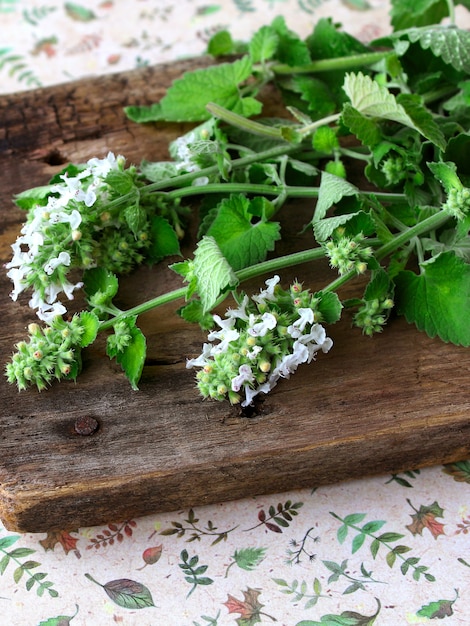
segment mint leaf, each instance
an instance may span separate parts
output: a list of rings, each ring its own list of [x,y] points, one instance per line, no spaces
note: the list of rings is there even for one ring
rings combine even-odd
[[[139,382],[145,362],[146,352],[146,341],[145,337],[139,328],[135,326],[135,318],[129,318],[129,332],[131,339],[128,345],[121,351],[116,354],[116,361],[120,364],[130,383],[133,390],[138,390],[137,382]]]
[[[118,290],[118,279],[116,275],[102,267],[98,267],[84,271],[84,290],[88,298],[100,293],[106,300],[110,301],[116,294]]]
[[[391,21],[394,30],[399,30],[415,26],[424,26],[432,24],[438,24],[444,17],[448,16],[449,12],[448,3],[444,0],[414,0],[411,4],[409,0],[395,0],[392,2]]]
[[[421,47],[425,50],[430,49],[435,57],[440,57],[444,62],[453,66],[458,71],[462,71],[470,75],[470,32],[465,30],[452,27],[440,26],[436,26],[428,28],[410,28],[404,32],[396,33],[401,37],[405,36],[413,43],[418,42]]]
[[[227,290],[233,288],[238,284],[238,280],[232,268],[218,246],[214,238],[209,236],[204,236],[200,241],[197,246],[194,256],[193,269],[197,284],[197,292],[202,302],[203,313],[210,311],[215,304],[220,295]]]
[[[451,162],[430,162],[426,164],[436,178],[443,186],[447,194],[453,189],[462,189],[462,184],[457,174],[457,169],[455,163]]]
[[[215,57],[226,55],[233,54],[235,50],[235,45],[231,35],[229,31],[225,30],[220,30],[212,36],[208,44],[207,53]]]
[[[249,54],[253,63],[262,63],[272,58],[276,51],[279,41],[279,37],[273,27],[269,26],[263,26],[252,36],[249,46]]]
[[[134,187],[134,180],[131,174],[127,171],[112,170],[106,175],[105,182],[111,187],[113,192],[118,196],[124,195],[130,192]]]
[[[470,326],[468,322],[470,311],[470,266],[452,252],[443,253],[427,262],[421,264],[422,273],[418,275],[408,270],[402,271],[395,277],[397,307],[399,313],[404,315],[407,321],[416,325],[419,330],[423,330],[431,337],[439,336],[443,341],[465,346],[470,346]]]
[[[182,122],[187,121],[201,121],[209,119],[210,115],[205,106],[211,101],[243,115],[243,100],[239,91],[239,85],[251,76],[252,68],[250,57],[246,56],[231,63],[225,63],[188,72],[173,82],[160,102],[149,107],[126,107],[125,112],[130,119],[137,122],[164,121]],[[253,110],[253,102],[248,106]],[[258,103],[258,113],[262,105]]]
[[[358,234],[361,232],[365,235],[371,234],[374,230],[374,223],[369,214],[363,211],[359,211],[354,213],[349,213],[322,219],[314,224],[315,239],[319,242],[326,241],[334,232],[338,228],[348,224],[347,234]]]
[[[433,143],[442,150],[446,150],[446,141],[443,133],[435,121],[431,113],[422,103],[422,99],[417,94],[400,94],[397,98],[397,102],[403,107],[406,113],[410,118],[414,126],[422,135]]]
[[[363,114],[372,118],[393,120],[415,129],[414,123],[405,110],[397,101],[395,97],[386,87],[381,85],[370,77],[360,72],[356,73],[348,73],[345,78],[344,85],[344,89],[354,108]]]
[[[324,171],[321,178],[318,198],[313,219],[313,224],[324,218],[329,208],[341,200],[343,197],[355,195],[359,192],[358,188],[344,179]]]
[[[147,252],[147,256],[151,262],[156,263],[163,259],[165,257],[180,254],[180,249],[178,237],[174,229],[167,220],[160,216],[154,216],[151,221],[150,237],[152,242],[150,247]]]
[[[276,57],[281,63],[285,63],[291,67],[300,66],[308,64],[311,60],[310,54],[306,43],[301,40],[298,35],[290,30],[287,26],[283,16],[278,16],[273,21],[271,26],[279,38]]]
[[[314,294],[314,297],[319,299],[314,312],[319,314],[319,321],[328,324],[336,323],[340,319],[343,306],[338,296],[335,292],[328,292],[324,293],[320,291]]]
[[[192,299],[185,305],[178,309],[177,313],[186,321],[193,323],[198,323],[202,330],[210,330],[214,324],[213,316],[207,312],[203,312],[202,304],[200,300]]]
[[[86,311],[82,311],[79,316],[81,325],[84,331],[81,337],[80,347],[85,347],[91,344],[95,339],[97,335],[100,323],[99,319],[94,313]]]
[[[263,215],[259,215],[259,203],[252,201],[241,195],[233,195],[220,203],[219,210],[207,233],[214,238],[223,254],[234,270],[238,270],[265,260],[268,251],[273,250],[275,242],[280,239],[280,225],[276,222],[268,222]],[[251,222],[254,217],[258,220]]]
[[[146,224],[147,218],[146,212],[144,208],[140,206],[139,202],[135,201],[128,204],[122,213],[126,223],[128,227],[135,237],[139,237],[138,236]]]
[[[376,121],[366,117],[356,109],[349,103],[344,103],[341,119],[344,125],[360,140],[362,144],[367,146],[372,147],[380,143],[382,136],[380,128]]]
[[[14,196],[14,202],[19,208],[27,210],[37,205],[46,205],[48,197],[51,193],[51,189],[54,185],[46,185],[44,186],[40,186],[26,190]]]

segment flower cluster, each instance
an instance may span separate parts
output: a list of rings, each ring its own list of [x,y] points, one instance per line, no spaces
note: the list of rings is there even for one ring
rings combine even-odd
[[[377,332],[381,332],[388,319],[390,312],[394,305],[394,301],[389,296],[382,298],[375,298],[371,300],[365,300],[360,308],[354,317],[354,325],[362,329],[364,334],[370,336]]]
[[[449,190],[447,199],[442,208],[457,219],[462,221],[470,212],[470,189],[463,186],[461,187],[454,187]]]
[[[360,274],[364,273],[367,268],[367,262],[373,254],[372,248],[363,246],[362,243],[364,237],[361,233],[353,237],[342,235],[332,238],[324,244],[324,248],[329,260],[331,267],[337,268],[339,273],[343,275],[353,270]]]
[[[80,368],[81,343],[85,328],[76,314],[69,323],[56,316],[50,325],[43,328],[34,322],[28,326],[29,337],[28,341],[21,341],[16,345],[17,351],[6,366],[6,375],[9,382],[17,384],[19,390],[25,390],[29,384],[36,384],[39,391],[44,390],[53,378],[59,379],[76,376]]]
[[[325,328],[316,321],[315,298],[297,282],[292,284],[288,292],[279,286],[279,275],[266,281],[267,288],[252,296],[251,300],[245,295],[236,309],[228,309],[225,320],[217,315],[212,316],[219,329],[211,332],[200,356],[187,361],[187,368],[201,367],[196,376],[198,388],[203,396],[219,400],[228,398],[231,403],[249,407],[258,393],[267,393],[276,385],[280,378],[288,378],[300,364],[311,362],[318,351],[328,352],[332,345],[332,340],[326,336]]]
[[[51,185],[46,196],[29,209],[27,219],[16,242],[12,245],[13,257],[6,265],[8,277],[12,280],[14,286],[10,296],[15,301],[24,290],[33,289],[29,305],[36,310],[39,318],[49,324],[58,315],[63,315],[67,310],[59,299],[61,293],[71,300],[75,291],[82,286],[81,282],[69,282],[68,275],[73,267],[86,268],[93,267],[99,258],[99,248],[96,235],[109,225],[116,229],[116,219],[107,209],[111,192],[107,179],[110,172],[123,170],[125,160],[110,153],[103,159],[94,158],[89,160],[84,168],[76,168],[75,176],[67,172],[59,176],[59,182]],[[110,245],[100,246],[109,253]]]

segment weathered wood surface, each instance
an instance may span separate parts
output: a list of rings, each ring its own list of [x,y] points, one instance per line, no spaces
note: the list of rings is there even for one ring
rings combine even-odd
[[[0,518],[9,530],[39,532],[54,529],[70,529],[162,511],[334,482],[375,473],[392,472],[470,458],[469,381],[470,352],[426,337],[401,320],[393,320],[384,334],[368,340],[346,319],[329,330],[336,344],[329,354],[319,356],[316,363],[303,367],[288,381],[281,382],[260,407],[260,412],[248,420],[227,404],[202,401],[194,386],[194,373],[185,369],[185,359],[199,354],[204,335],[180,321],[170,306],[142,317],[139,324],[148,338],[148,357],[138,393],[131,390],[118,366],[104,357],[98,344],[85,353],[84,370],[77,383],[58,383],[42,394],[32,389],[20,394],[0,378]],[[169,140],[182,132],[182,127],[140,126],[127,121],[121,109],[126,104],[158,101],[171,80],[193,64],[187,62],[79,82],[0,98],[0,259],[6,261],[24,215],[10,203],[13,193],[44,183],[66,162],[81,162],[93,156],[104,156],[108,150],[124,154],[130,162],[165,157]],[[1,302],[0,350],[4,363],[31,320],[30,309],[7,298],[11,287],[3,272],[0,276]],[[164,268],[143,269],[124,281],[120,303],[125,307],[176,286],[175,275]],[[328,270],[305,267],[295,272],[313,288],[319,288]],[[75,434],[75,421],[91,417],[99,421],[98,431],[88,436]],[[285,227],[291,236],[285,250],[296,249],[299,220],[288,219]],[[303,205],[296,203],[292,210],[301,211]],[[285,272],[284,281],[293,277]]]

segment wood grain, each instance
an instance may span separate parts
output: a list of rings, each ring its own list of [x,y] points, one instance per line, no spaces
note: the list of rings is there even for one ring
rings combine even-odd
[[[347,318],[330,329],[335,348],[287,381],[282,381],[251,418],[242,417],[238,409],[223,403],[203,401],[194,386],[194,373],[185,368],[185,360],[198,354],[204,338],[202,332],[181,322],[170,306],[142,316],[138,322],[148,339],[148,357],[138,393],[131,390],[118,366],[102,355],[102,340],[85,352],[83,372],[77,383],[59,383],[40,394],[33,389],[20,393],[0,377],[0,517],[9,531],[40,532],[106,523],[162,511],[329,483],[377,473],[402,471],[427,465],[453,462],[470,457],[469,395],[470,351],[427,338],[400,319],[393,319],[385,333],[370,340],[352,328]],[[79,162],[112,151],[126,155],[128,162],[166,158],[168,142],[184,130],[183,126],[134,125],[125,118],[122,106],[158,101],[173,78],[205,61],[200,59],[83,81],[0,98],[0,260],[5,263],[24,216],[11,202],[12,194],[45,182],[66,162]],[[123,281],[119,304],[125,307],[181,285],[163,265],[155,269],[143,268]],[[0,278],[2,323],[0,330],[1,356],[6,361],[16,341],[22,339],[31,317],[30,309],[7,298],[11,286],[2,271]],[[284,226],[287,238],[281,245],[288,252],[302,245],[298,230],[311,206],[292,202]],[[300,267],[295,274],[312,288],[320,288],[330,273],[327,266]],[[77,419],[95,418],[99,428],[91,435],[78,435],[73,427]],[[286,284],[294,275],[286,271],[281,277]]]

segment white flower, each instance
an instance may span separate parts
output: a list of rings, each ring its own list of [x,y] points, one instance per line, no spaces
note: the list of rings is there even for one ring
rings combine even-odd
[[[252,371],[251,366],[246,364],[244,364],[239,367],[239,372],[238,376],[234,377],[231,382],[231,387],[233,391],[238,392],[244,383],[249,383],[254,381],[254,375]]]
[[[44,265],[44,271],[47,275],[51,275],[54,271],[59,265],[64,265],[69,266],[71,261],[69,252],[62,251],[58,257],[52,258]]]
[[[225,315],[229,318],[242,319],[240,320],[248,321],[249,317],[246,311],[246,308],[249,302],[249,297],[245,294],[242,301],[237,309],[228,309]]]
[[[308,323],[312,324],[314,320],[314,314],[312,308],[299,308],[298,310],[299,318],[290,325],[287,330],[290,335],[294,338],[300,337]]]
[[[66,313],[66,309],[59,301],[51,305],[43,302],[38,308],[37,315],[40,319],[48,324],[51,324],[55,317],[62,315]]]
[[[218,315],[213,315],[214,321],[219,325],[220,329],[219,331],[211,331],[208,336],[209,341],[219,340],[220,343],[212,347],[211,355],[213,355],[225,352],[227,349],[229,343],[239,338],[239,332],[233,328],[235,322],[234,318],[223,319]]]
[[[276,275],[270,279],[266,280],[265,283],[268,288],[260,291],[259,295],[253,295],[252,299],[259,304],[265,304],[266,301],[273,301],[276,299],[274,294],[274,290],[276,285],[280,280],[280,276]]]
[[[261,318],[261,322],[253,323],[257,317],[253,315],[250,315],[250,326],[248,329],[248,333],[252,336],[256,337],[260,337],[265,336],[268,331],[274,329],[277,324],[277,318],[271,313],[264,313]]]
[[[13,301],[16,301],[19,295],[19,294],[23,292],[27,285],[23,282],[23,278],[28,274],[31,268],[18,267],[12,267],[7,273],[7,277],[11,279],[14,285],[14,289],[10,292],[10,296]]]
[[[186,363],[186,368],[199,367],[203,367],[209,363],[209,358],[211,355],[211,351],[213,347],[212,344],[204,343],[202,353],[197,357],[192,359],[188,359]]]
[[[93,158],[88,160],[87,164],[90,169],[93,176],[98,177],[105,178],[110,171],[118,169],[119,164],[119,160],[124,158],[120,156],[116,157],[113,152],[109,152],[107,156],[103,159]]]

